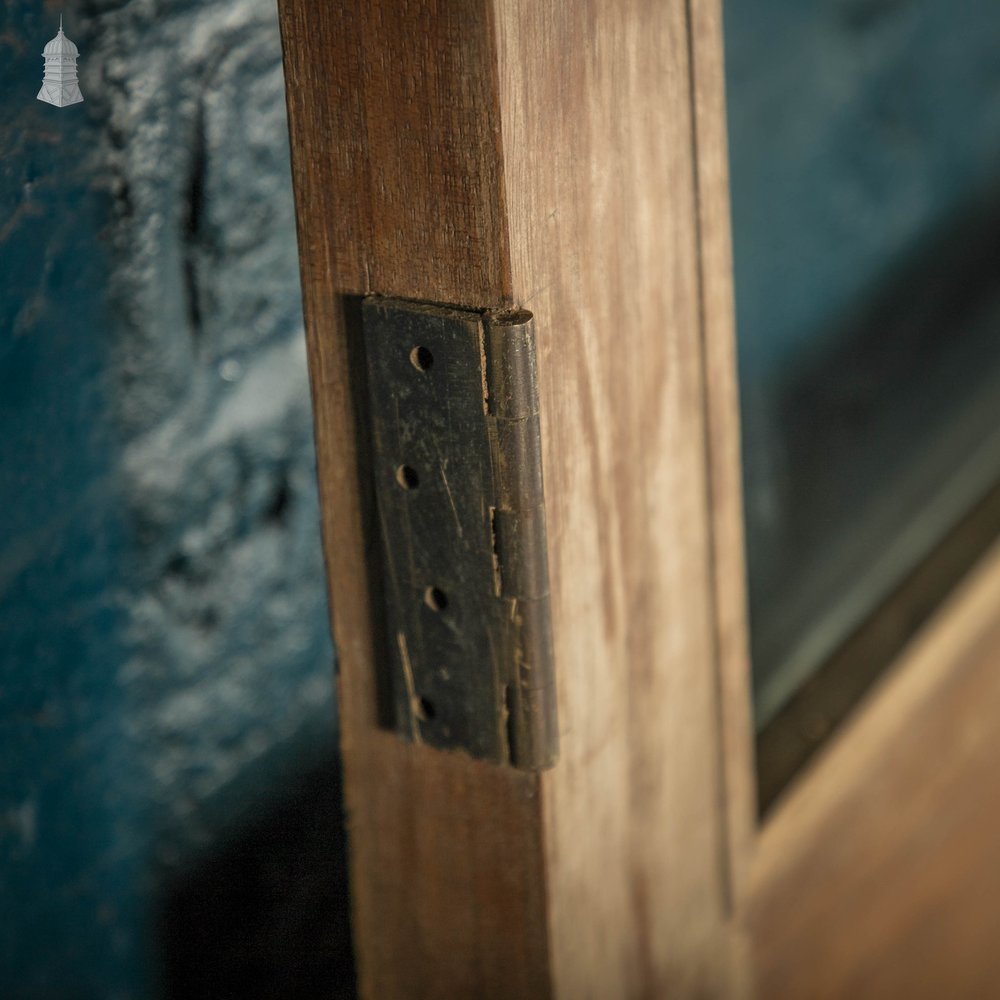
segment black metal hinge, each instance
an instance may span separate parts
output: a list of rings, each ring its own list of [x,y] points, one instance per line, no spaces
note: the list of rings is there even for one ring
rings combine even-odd
[[[367,362],[377,499],[385,579],[387,642],[396,730],[411,739],[525,769],[546,768],[555,762],[558,750],[534,332],[530,313],[490,314],[370,297],[363,303],[363,332]]]

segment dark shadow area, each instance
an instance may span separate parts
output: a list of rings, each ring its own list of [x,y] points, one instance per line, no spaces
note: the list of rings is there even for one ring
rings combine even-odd
[[[396,707],[397,695],[394,686],[391,656],[388,645],[383,561],[380,542],[379,516],[375,488],[374,447],[360,446],[356,448],[356,467],[366,567],[366,578],[374,653],[376,708],[379,725],[391,730],[397,727]],[[363,296],[345,295],[339,297],[346,336],[347,358],[351,382],[351,399],[356,427],[356,441],[366,443],[372,441],[372,421],[362,313]]]
[[[299,1000],[350,1000],[356,995],[350,935],[346,837],[343,824],[340,760],[332,760],[293,783],[282,800],[266,807],[259,818],[232,836],[225,848],[205,859],[167,888],[156,929],[163,970],[163,996],[171,1000]]]
[[[875,292],[825,340],[829,347],[793,372],[777,397],[787,466],[780,557],[773,550],[769,586],[755,594],[754,668],[758,697],[767,682],[782,692],[776,709],[758,717],[758,764],[761,807],[765,809],[861,697],[997,535],[1000,469],[1000,316],[1000,189],[993,189],[952,216],[894,271],[875,282]],[[794,644],[819,622],[827,636],[814,647],[824,653],[787,667]]]
[[[999,483],[963,520],[829,660],[798,689],[771,722],[758,735],[756,743],[759,812],[764,816],[808,761],[872,686],[886,667],[976,564],[1000,534],[1000,487]]]
[[[981,194],[932,234],[889,274],[873,275],[871,296],[819,340],[828,346],[795,368],[774,391],[774,412],[768,423],[781,435],[780,530],[749,538],[751,568],[757,566],[752,594],[755,685],[759,693],[777,675],[803,635],[834,607],[839,597],[870,585],[874,563],[947,484],[952,489],[978,451],[1000,428],[1000,291],[996,268],[1000,255],[1000,188]],[[937,538],[921,551],[910,547],[894,574],[887,569],[867,604],[869,612],[988,489],[999,468],[980,471],[980,481],[970,485],[964,508],[936,529]],[[841,642],[860,621],[839,627]]]

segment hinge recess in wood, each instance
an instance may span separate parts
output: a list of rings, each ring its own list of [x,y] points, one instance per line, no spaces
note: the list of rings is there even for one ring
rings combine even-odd
[[[382,545],[391,682],[396,730],[413,740],[525,769],[542,769],[555,763],[558,749],[534,332],[531,313],[482,313],[369,296],[363,303],[363,333],[367,362],[377,501]]]

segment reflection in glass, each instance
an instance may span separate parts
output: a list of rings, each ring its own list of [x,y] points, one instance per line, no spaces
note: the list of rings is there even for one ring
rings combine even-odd
[[[805,4],[788,0],[726,0],[727,72],[755,712],[759,731],[773,721],[808,680],[904,581],[1000,477],[1000,4],[985,0],[829,0]]]

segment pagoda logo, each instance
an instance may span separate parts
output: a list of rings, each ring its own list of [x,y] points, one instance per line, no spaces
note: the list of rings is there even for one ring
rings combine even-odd
[[[77,46],[63,33],[61,15],[58,35],[46,44],[43,51],[45,65],[43,83],[36,99],[60,107],[81,103],[84,99],[79,88],[76,63],[79,54]]]

